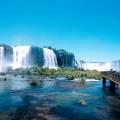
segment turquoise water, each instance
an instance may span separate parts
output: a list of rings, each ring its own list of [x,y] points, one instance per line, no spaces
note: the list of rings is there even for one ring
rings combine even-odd
[[[109,120],[119,120],[120,118],[120,98],[119,94],[111,94],[107,88],[105,91],[102,90],[101,81],[91,82],[86,82],[86,85],[88,85],[88,87],[82,88],[78,86],[79,82],[77,81],[72,81],[58,78],[58,79],[47,78],[42,81],[39,78],[39,76],[25,76],[23,79],[20,75],[16,77],[12,77],[8,80],[7,81],[1,80],[0,83],[0,120],[2,119],[11,120]],[[38,86],[30,86],[29,83],[33,78],[37,80],[38,80]],[[83,100],[87,103],[84,105],[79,104],[79,103],[82,99]],[[117,93],[119,93],[119,88],[117,88]],[[109,83],[106,84],[109,85]]]

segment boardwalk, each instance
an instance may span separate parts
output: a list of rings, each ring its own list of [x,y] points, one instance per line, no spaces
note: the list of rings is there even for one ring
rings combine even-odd
[[[103,88],[107,87],[106,86],[106,80],[110,80],[110,91],[115,92],[115,84],[119,85],[120,87],[120,73],[115,72],[111,71],[106,71],[108,72],[101,72],[101,75],[103,83]]]
[[[101,72],[101,76],[116,83],[116,84],[120,85],[120,73],[114,72],[108,71],[110,72]]]

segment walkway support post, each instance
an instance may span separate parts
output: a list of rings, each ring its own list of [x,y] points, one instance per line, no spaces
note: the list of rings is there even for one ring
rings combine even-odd
[[[113,94],[115,91],[115,82],[111,81],[110,82],[110,90]]]
[[[106,87],[106,78],[102,77],[102,88],[105,89]]]

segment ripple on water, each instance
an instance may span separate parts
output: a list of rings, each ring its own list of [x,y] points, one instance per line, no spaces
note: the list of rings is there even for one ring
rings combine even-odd
[[[6,81],[0,81],[0,104],[1,116],[0,118],[4,118],[9,114],[9,120],[21,120],[36,120],[34,119],[41,120],[39,119],[46,120],[108,120],[106,119],[112,120],[116,120],[120,118],[119,116],[120,112],[119,107],[120,109],[120,100],[118,97],[114,96],[107,92],[102,91],[100,81],[93,83],[92,81],[89,86],[89,82],[88,81],[87,86],[83,87],[78,81],[70,81],[62,79],[63,80],[56,80],[52,79],[43,81],[41,81],[41,84],[35,87],[33,87],[29,86],[29,82],[20,80],[20,79],[24,79],[23,78],[19,78],[19,80],[15,81],[16,80]],[[87,106],[83,106],[77,103],[81,100],[85,100],[87,102]],[[35,80],[34,76],[33,78],[32,76],[30,80],[34,78]],[[5,111],[9,111],[9,113],[8,113]]]

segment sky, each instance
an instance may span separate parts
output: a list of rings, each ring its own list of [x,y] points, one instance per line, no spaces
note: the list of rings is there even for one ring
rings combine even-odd
[[[119,55],[120,49],[120,0],[0,0],[0,43],[4,43],[10,45],[31,45],[43,47],[44,46],[51,46],[58,49],[62,48],[74,53],[77,59],[88,61],[104,61],[108,62],[120,59],[120,53]]]

